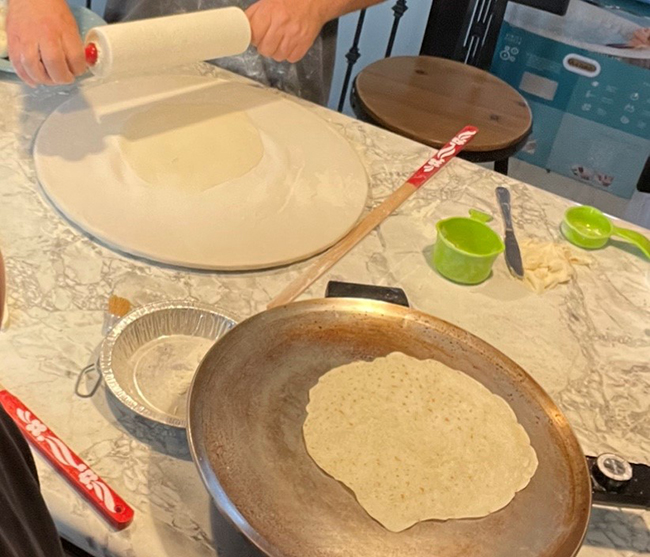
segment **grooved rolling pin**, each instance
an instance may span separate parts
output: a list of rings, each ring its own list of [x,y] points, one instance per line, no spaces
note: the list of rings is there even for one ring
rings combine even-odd
[[[92,72],[102,78],[117,74],[136,73],[158,67],[173,67],[242,53],[249,47],[251,38],[250,24],[244,11],[235,7],[228,7],[107,25],[91,29],[85,37],[85,50],[86,60]]]

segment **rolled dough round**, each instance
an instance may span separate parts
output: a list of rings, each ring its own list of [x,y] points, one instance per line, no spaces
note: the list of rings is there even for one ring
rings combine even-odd
[[[169,264],[202,269],[238,270],[267,268],[291,263],[319,253],[343,237],[361,216],[366,203],[368,184],[364,166],[347,141],[319,117],[276,92],[247,84],[226,82],[207,77],[182,75],[157,75],[107,82],[75,93],[46,119],[35,140],[34,157],[38,179],[49,200],[70,220],[92,236],[121,251]]]
[[[151,108],[134,114],[125,122],[123,130],[118,140],[125,160],[142,180],[153,186],[171,187],[190,192],[200,192],[220,184],[243,176],[260,163],[263,153],[263,147],[259,132],[249,117],[243,111],[234,111],[227,106],[214,103],[201,104],[161,103]]]
[[[399,532],[423,520],[436,519],[440,520],[483,517],[504,507],[528,484],[537,467],[538,461],[527,434],[506,402],[469,376],[433,360],[421,361],[398,352],[371,362],[353,362],[325,373],[311,390],[303,432],[308,453],[323,470],[352,489],[358,501],[369,514],[389,530]]]

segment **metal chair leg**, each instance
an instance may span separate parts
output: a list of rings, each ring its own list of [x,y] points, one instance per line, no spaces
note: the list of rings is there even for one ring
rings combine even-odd
[[[508,157],[505,159],[498,160],[494,162],[494,169],[495,171],[504,175],[508,175],[509,161]]]

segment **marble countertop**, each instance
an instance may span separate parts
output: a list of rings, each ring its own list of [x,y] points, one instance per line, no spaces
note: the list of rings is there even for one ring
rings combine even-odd
[[[136,509],[135,522],[124,531],[115,532],[39,457],[38,462],[45,497],[62,535],[93,555],[128,557],[163,556],[259,556],[215,510],[191,460],[185,437],[127,414],[102,388],[92,399],[81,399],[73,393],[79,370],[89,363],[100,340],[106,299],[114,292],[137,303],[167,299],[187,299],[215,305],[240,320],[263,310],[266,304],[310,263],[303,263],[271,271],[227,274],[192,272],[159,266],[121,255],[94,242],[60,217],[39,192],[30,150],[40,123],[69,95],[69,88],[31,90],[5,74],[0,80],[0,244],[7,265],[9,325],[0,335],[0,379]],[[568,201],[464,161],[456,160],[309,290],[303,298],[323,296],[327,279],[403,287],[414,307],[451,322],[486,340],[517,362],[545,388],[567,416],[587,455],[611,451],[650,465],[650,264],[622,245],[612,245],[594,254],[595,265],[577,269],[577,280],[538,296],[510,277],[502,257],[496,261],[493,277],[481,286],[463,287],[447,282],[430,269],[425,258],[435,238],[435,222],[441,218],[466,214],[471,207],[498,215],[494,189],[505,182],[512,190],[515,227],[520,238],[560,239],[558,226]],[[368,207],[382,200],[428,157],[428,148],[316,106],[311,108],[348,139],[365,164],[372,184]],[[581,557],[650,555],[650,512],[595,507]],[[210,74],[230,78],[230,74],[204,65],[178,72]]]

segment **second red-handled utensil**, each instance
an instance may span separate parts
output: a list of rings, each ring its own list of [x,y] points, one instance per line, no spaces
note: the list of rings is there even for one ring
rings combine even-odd
[[[72,485],[115,529],[123,529],[133,521],[134,510],[62,441],[35,415],[16,397],[0,386],[0,404],[17,425],[23,434],[31,443]]]

